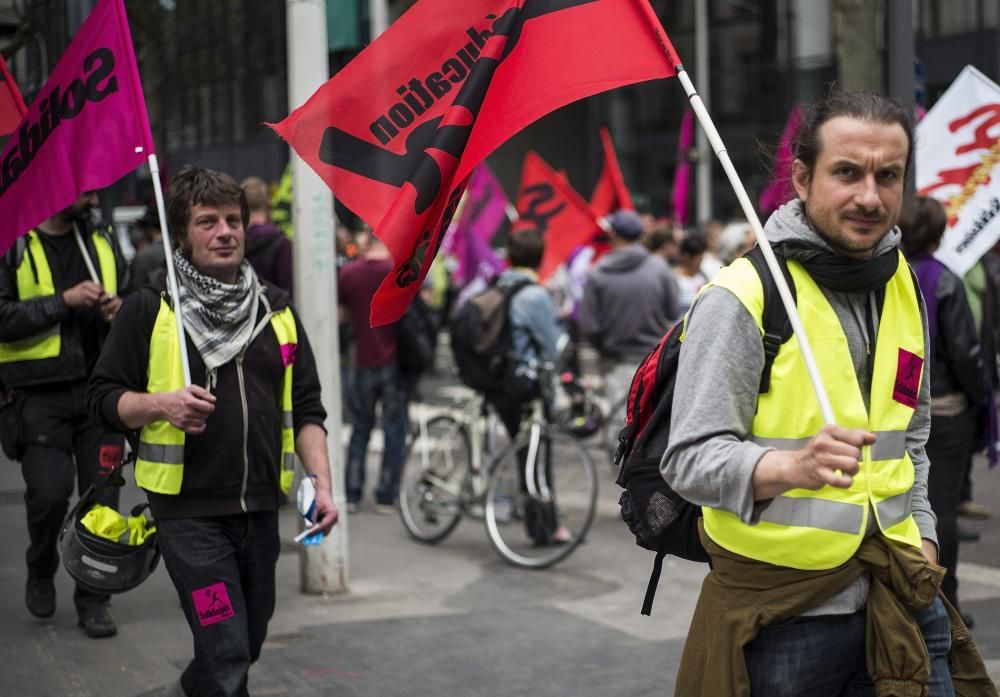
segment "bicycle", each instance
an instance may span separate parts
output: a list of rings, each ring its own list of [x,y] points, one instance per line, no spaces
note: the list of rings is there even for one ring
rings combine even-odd
[[[437,544],[451,534],[464,516],[482,517],[491,546],[506,561],[518,567],[537,569],[549,567],[567,557],[584,541],[596,514],[597,480],[594,464],[582,442],[544,418],[541,399],[532,403],[530,416],[524,420],[514,439],[498,449],[500,422],[479,393],[469,398],[458,402],[456,411],[420,420],[417,433],[410,446],[401,477],[399,505],[403,525],[413,538],[427,544]],[[525,532],[526,518],[546,506],[557,509],[558,524],[569,528],[569,540],[561,544],[535,544]]]
[[[572,381],[577,399],[586,403],[581,409],[587,421],[596,423],[596,428],[583,433],[575,433],[582,438],[589,438],[599,432],[600,447],[603,452],[610,467],[615,468],[614,460],[619,444],[619,435],[625,424],[625,414],[628,395],[620,395],[612,401],[612,395],[608,394],[608,386],[605,377],[596,377],[603,375],[603,366],[599,355],[593,347],[585,343],[576,347],[580,372],[589,377],[573,376]],[[563,379],[564,388],[568,381]]]

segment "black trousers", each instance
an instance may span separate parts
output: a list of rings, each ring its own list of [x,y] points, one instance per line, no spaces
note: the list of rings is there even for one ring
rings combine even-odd
[[[550,543],[552,535],[559,526],[558,510],[554,500],[546,502],[529,499],[525,503],[525,527],[527,535],[537,544],[541,545]],[[512,440],[518,435],[529,404],[501,396],[490,395],[486,398],[494,408]],[[555,490],[552,466],[552,450],[550,441],[544,439],[539,450],[542,460],[542,472],[554,496]],[[521,447],[517,453],[521,466],[518,470],[519,487],[522,493],[528,493],[527,478],[527,463],[528,447]],[[536,474],[536,487],[539,481]]]
[[[956,576],[959,546],[957,530],[958,510],[967,464],[971,456],[972,438],[975,425],[973,411],[968,410],[956,416],[944,416],[932,415],[931,428],[926,450],[930,463],[928,483],[928,495],[931,506],[937,518],[936,530],[939,544],[939,564],[948,569],[941,589],[952,604],[958,609],[958,584]]]
[[[276,511],[226,516],[159,520],[157,534],[165,565],[176,589],[194,639],[194,657],[181,676],[181,684],[187,697],[248,697],[248,668],[258,659],[275,606],[275,571],[280,549],[278,518]]]
[[[91,422],[86,411],[85,397],[86,383],[78,382],[61,389],[36,390],[25,394],[21,415],[26,444],[21,463],[23,477],[26,485],[25,499],[29,540],[26,558],[29,577],[52,578],[59,567],[58,537],[75,485],[81,496],[91,484],[97,483],[120,462],[124,438],[120,435],[108,433]],[[107,600],[107,595],[98,595],[77,586],[74,595],[75,606],[80,609],[91,603]],[[102,493],[100,503],[117,508],[119,489],[110,487]]]

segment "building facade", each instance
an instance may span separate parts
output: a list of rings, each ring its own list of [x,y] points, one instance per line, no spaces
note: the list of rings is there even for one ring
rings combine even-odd
[[[153,132],[164,171],[169,174],[190,161],[227,171],[239,178],[253,174],[276,181],[288,160],[288,148],[264,125],[288,114],[285,3],[281,0],[126,0]],[[877,89],[885,89],[889,4],[909,0],[869,0],[864,3],[827,0],[649,0],[695,81],[696,7],[701,2],[707,3],[709,88],[704,95],[717,126],[752,198],[768,182],[770,157],[793,103],[815,99],[833,82],[851,83],[851,76],[866,75]],[[488,159],[513,199],[516,194],[524,152],[532,148],[567,175],[583,196],[588,197],[602,165],[597,130],[602,123],[610,126],[629,188],[646,194],[656,214],[670,215],[671,189],[678,156],[678,134],[687,102],[678,80],[663,80],[621,89],[570,105],[525,129]],[[995,80],[1000,76],[1000,4],[993,0],[911,0],[918,100],[931,104],[968,62]],[[4,50],[27,100],[34,98],[68,41],[88,14],[95,0],[0,0],[0,43],[20,42],[15,51]],[[327,0],[329,56],[332,73],[344,66],[368,42],[370,0]],[[738,215],[736,199],[716,162],[712,171],[711,215],[723,218]],[[140,202],[149,194],[141,175],[117,188],[123,203]],[[413,0],[387,0],[390,20],[404,12]]]

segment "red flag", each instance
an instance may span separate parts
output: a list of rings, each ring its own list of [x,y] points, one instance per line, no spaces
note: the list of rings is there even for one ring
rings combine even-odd
[[[65,51],[0,158],[0,254],[7,250],[16,238],[50,216],[72,204],[83,192],[108,186],[143,163],[153,151],[147,114],[122,0],[99,0]]]
[[[572,251],[578,247],[589,244],[593,239],[597,215],[586,201],[568,184],[567,180],[556,172],[537,154],[529,151],[524,160],[521,185],[519,191],[517,207],[519,217],[510,234],[516,234],[527,229],[538,229],[545,238],[545,250],[541,266],[538,272],[539,279],[544,282],[569,256]]]
[[[590,205],[598,215],[605,216],[618,209],[633,209],[633,204],[621,170],[618,161],[610,133],[607,128],[602,126],[600,130],[604,159],[602,170],[592,195]]]
[[[17,87],[9,72],[5,61],[0,55],[0,73],[3,79],[3,84],[0,88],[0,136],[5,136],[14,132],[27,112],[27,108]]]
[[[396,265],[373,299],[372,324],[386,324],[401,316],[428,270],[463,192],[465,181],[472,169],[499,145],[532,122],[569,102],[623,85],[674,75],[679,60],[646,0],[424,0],[417,3],[353,61],[315,93],[308,102],[274,128],[321,177],[345,205],[370,223],[391,251]]]

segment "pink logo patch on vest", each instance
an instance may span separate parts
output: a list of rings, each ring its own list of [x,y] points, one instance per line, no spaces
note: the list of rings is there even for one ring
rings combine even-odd
[[[899,348],[897,371],[893,393],[893,400],[914,409],[918,406],[918,394],[922,367],[924,359],[904,349]]]
[[[280,345],[282,361],[285,368],[295,363],[297,350],[297,344],[291,343]]]
[[[210,586],[193,591],[192,596],[194,607],[200,623],[203,627],[223,621],[230,618],[234,615],[233,609],[224,583],[220,582]]]

